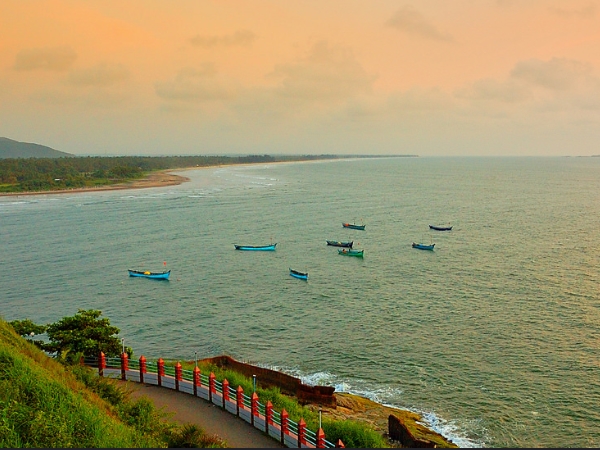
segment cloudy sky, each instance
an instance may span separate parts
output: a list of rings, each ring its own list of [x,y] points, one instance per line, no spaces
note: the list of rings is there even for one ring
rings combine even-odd
[[[600,155],[600,0],[29,0],[1,0],[0,5],[0,137],[37,143],[78,155],[255,154],[417,154],[423,156],[464,155]]]

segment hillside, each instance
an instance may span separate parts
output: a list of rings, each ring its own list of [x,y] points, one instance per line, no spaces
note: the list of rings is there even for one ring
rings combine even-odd
[[[13,158],[51,158],[70,157],[74,155],[67,153],[58,151],[46,146],[30,143],[21,142],[2,137],[0,137],[0,159]]]
[[[155,409],[149,400],[141,399],[131,403],[109,379],[96,377],[88,369],[81,366],[65,366],[49,357],[35,346],[15,333],[12,327],[0,318],[0,448],[136,448],[181,447],[177,440],[181,434],[180,428],[162,420],[163,415]],[[213,439],[209,443],[214,446],[217,441]]]

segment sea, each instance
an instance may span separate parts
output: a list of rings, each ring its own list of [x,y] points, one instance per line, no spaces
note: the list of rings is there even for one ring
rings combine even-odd
[[[139,357],[189,360],[227,354],[235,358],[302,377],[305,383],[335,386],[337,391],[362,395],[383,404],[420,413],[425,424],[462,447],[600,447],[600,157],[388,157],[213,167],[175,171],[191,180],[176,186],[130,190],[0,197],[0,257],[5,271],[0,287],[0,315],[6,321],[29,318],[37,323],[50,323],[83,309],[99,309]],[[354,241],[354,248],[364,249],[364,259],[340,255],[335,247],[326,246],[326,240]],[[172,271],[169,282],[129,277],[127,270]],[[277,243],[276,252],[238,252],[233,245],[263,245]],[[307,282],[289,276],[289,268],[310,273]],[[436,244],[433,252],[413,249],[411,243]],[[364,231],[342,228],[343,221],[367,225]],[[453,226],[451,232],[430,231],[428,224]]]

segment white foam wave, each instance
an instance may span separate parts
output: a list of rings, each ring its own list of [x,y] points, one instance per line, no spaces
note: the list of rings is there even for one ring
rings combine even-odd
[[[403,392],[401,387],[387,386],[374,386],[370,383],[359,379],[352,380],[340,378],[334,374],[324,371],[305,373],[298,369],[294,369],[278,367],[270,367],[271,369],[281,371],[300,378],[302,383],[313,386],[318,385],[334,386],[336,392],[345,392],[363,397],[385,406],[401,410],[407,410],[419,414],[423,419],[423,425],[439,434],[460,447],[469,448],[477,448],[484,447],[485,443],[480,440],[469,437],[470,434],[483,435],[485,431],[480,421],[461,422],[443,419],[431,411],[422,411],[402,405],[400,400]]]

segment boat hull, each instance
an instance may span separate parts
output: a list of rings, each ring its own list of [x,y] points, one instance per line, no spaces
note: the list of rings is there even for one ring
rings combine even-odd
[[[365,226],[367,225],[360,225],[345,223],[342,224],[344,228],[348,228],[358,230],[365,230]]]
[[[275,251],[277,243],[265,246],[250,246],[238,245],[234,244],[236,250],[249,251]]]
[[[348,248],[352,248],[353,244],[353,241],[347,242],[333,241],[327,240],[327,245],[332,246]]]
[[[429,228],[436,231],[450,231],[452,230],[452,226],[447,227],[443,227],[431,225],[429,225]]]
[[[151,279],[164,280],[168,280],[170,275],[171,270],[164,272],[160,272],[156,273],[154,272],[144,271],[128,270],[130,276],[133,277],[142,277]]]
[[[364,254],[364,250],[359,250],[343,249],[339,249],[338,252],[339,254],[344,255],[351,256],[360,257],[362,258]]]
[[[308,273],[306,273],[300,272],[290,268],[289,271],[291,276],[299,279],[306,280],[308,279]]]
[[[428,245],[416,243],[413,243],[412,246],[414,248],[424,250],[434,250],[434,248],[435,244]]]

